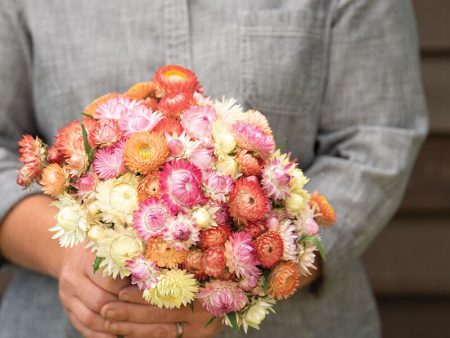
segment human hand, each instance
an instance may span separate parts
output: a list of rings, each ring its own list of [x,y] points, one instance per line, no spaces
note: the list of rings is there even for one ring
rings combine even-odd
[[[118,302],[118,292],[128,285],[130,280],[126,279],[122,280],[103,277],[101,272],[93,273],[93,262],[95,257],[90,251],[85,249],[81,244],[76,247],[71,249],[66,249],[58,276],[59,282],[59,297],[72,324],[84,337],[91,338],[116,338],[116,335],[109,333],[106,329],[106,322],[104,318],[100,316],[100,310],[107,302]]]
[[[119,292],[119,301],[106,303],[101,310],[101,315],[107,320],[106,325],[110,332],[114,334],[132,338],[177,338],[177,323],[182,323],[183,327],[183,338],[211,338],[217,335],[222,326],[220,319],[216,319],[209,325],[205,328],[205,324],[214,316],[204,309],[199,302],[195,301],[193,310],[188,307],[183,307],[179,309],[162,309],[148,304],[142,297],[142,293],[136,286],[128,286]]]

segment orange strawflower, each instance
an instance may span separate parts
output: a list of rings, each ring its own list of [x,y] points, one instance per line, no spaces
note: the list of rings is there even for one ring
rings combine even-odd
[[[158,132],[163,134],[166,133],[173,135],[172,134],[176,133],[177,135],[181,135],[184,129],[183,128],[179,120],[172,118],[164,117],[166,118],[161,119],[159,123],[157,124],[153,130],[154,132]]]
[[[169,154],[167,142],[164,136],[159,133],[145,131],[132,134],[126,142],[124,156],[125,163],[128,168],[138,173],[145,174],[158,169],[164,164]]]
[[[42,191],[46,194],[56,198],[64,192],[66,188],[66,183],[68,176],[68,174],[65,169],[56,163],[52,163],[43,169],[42,176],[40,183],[42,186]]]
[[[164,267],[172,269],[177,268],[179,264],[183,263],[187,257],[188,251],[184,250],[177,250],[169,245],[166,241],[158,237],[149,240],[145,256],[150,260],[156,263],[160,267]]]
[[[97,109],[104,103],[107,101],[120,95],[121,94],[115,93],[109,93],[107,94],[102,96],[98,98],[93,101],[84,109],[84,113],[95,117]]]
[[[200,86],[195,74],[190,70],[180,66],[176,65],[167,65],[160,68],[156,70],[153,81],[161,88],[164,93],[171,93],[180,92],[186,90],[193,92],[201,90]]]
[[[139,201],[143,201],[151,197],[159,197],[160,193],[159,174],[158,170],[154,172],[151,172],[141,179],[138,186],[137,191],[138,189],[138,197]]]
[[[310,205],[314,210],[318,214],[314,218],[319,224],[325,226],[329,226],[333,225],[336,221],[336,215],[334,210],[324,196],[315,191],[312,195],[310,201]]]
[[[261,176],[262,172],[262,168],[265,162],[261,159],[254,157],[249,151],[245,150],[240,150],[236,158],[236,160],[239,166],[241,172],[246,176]]]
[[[143,100],[149,97],[154,97],[156,92],[157,88],[156,84],[152,81],[148,82],[144,82],[138,83],[129,88],[124,94],[123,96],[130,98],[132,100]]]
[[[298,266],[293,262],[289,261],[278,263],[275,267],[270,274],[269,279],[269,293],[275,300],[285,299],[289,297],[295,293],[300,283],[300,275]]]
[[[272,135],[272,130],[269,125],[269,123],[266,117],[260,112],[252,109],[253,110],[248,110],[244,115],[243,121],[244,120],[249,123],[260,128],[268,135]]]

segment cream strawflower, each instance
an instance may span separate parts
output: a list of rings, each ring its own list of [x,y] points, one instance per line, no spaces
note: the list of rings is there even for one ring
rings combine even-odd
[[[114,229],[110,228],[104,230],[103,234],[99,234],[99,239],[94,241],[96,250],[96,256],[104,258],[99,267],[103,270],[104,275],[108,275],[116,278],[119,274],[121,278],[123,278],[130,275],[130,271],[126,267],[126,261],[131,260],[140,255],[144,252],[144,245],[142,239],[138,237],[132,227],[125,228],[116,224]]]
[[[207,208],[203,207],[199,207],[193,211],[192,216],[196,223],[201,229],[205,229],[209,227],[211,222],[213,222],[213,220],[211,215]]]
[[[299,213],[305,206],[307,202],[307,199],[303,196],[299,194],[295,193],[293,193],[285,199],[285,205],[288,210],[293,213]]]
[[[276,313],[273,309],[273,305],[275,304],[275,300],[270,297],[266,297],[262,298],[259,298],[253,301],[247,309],[242,313],[240,317],[244,331],[246,334],[249,327],[256,328],[254,329],[259,329],[259,326],[269,312]]]
[[[241,106],[237,102],[236,98],[228,98],[222,97],[222,99],[214,101],[214,107],[219,118],[223,120],[226,124],[231,125],[234,121],[242,119],[245,115]]]
[[[125,223],[131,225],[133,221],[133,213],[138,207],[138,199],[137,188],[139,181],[138,177],[129,173],[117,178],[104,181],[98,184],[96,192],[96,197],[98,201],[98,206],[102,214],[102,218],[105,222],[121,224]]]
[[[298,261],[301,275],[307,276],[311,275],[310,269],[317,269],[317,268],[314,264],[317,248],[313,245],[309,243],[303,243],[299,245],[299,252]]]
[[[59,195],[59,199],[52,204],[60,209],[56,217],[57,225],[48,230],[56,232],[52,238],[54,239],[58,238],[59,242],[62,247],[72,247],[84,241],[88,227],[87,210],[80,205],[74,198],[67,194]]]
[[[170,309],[175,308],[179,308],[183,305],[185,306],[193,301],[195,295],[199,289],[198,284],[193,274],[189,274],[184,270],[172,269],[174,270],[166,270],[159,276],[159,280],[155,287],[144,291],[143,295],[146,300],[153,305]]]
[[[232,133],[228,129],[225,123],[221,120],[216,120],[213,125],[212,133],[214,141],[214,149],[216,156],[220,159],[224,159],[228,157],[227,155],[231,153],[235,149],[236,145],[236,139]]]
[[[309,180],[303,173],[304,172],[300,169],[296,168],[295,169],[290,171],[289,173],[292,177],[292,178],[289,183],[289,186],[292,192],[297,193],[302,193],[304,187]]]
[[[240,174],[237,162],[236,161],[233,157],[229,156],[227,158],[220,160],[216,162],[216,169],[226,176],[230,176],[234,178],[236,178],[241,175]]]

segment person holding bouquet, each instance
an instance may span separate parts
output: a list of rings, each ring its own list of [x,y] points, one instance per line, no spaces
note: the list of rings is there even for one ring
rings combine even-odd
[[[205,325],[212,315],[196,301],[193,308],[163,309],[148,304],[137,287],[127,279],[113,280],[93,271],[94,256],[81,245],[62,250],[47,232],[54,225],[57,209],[51,206],[52,199],[31,190],[20,190],[16,185],[16,143],[24,133],[39,134],[50,144],[53,135],[94,99],[107,91],[123,92],[134,83],[142,81],[161,65],[173,63],[193,69],[210,96],[217,97],[224,94],[235,97],[248,108],[257,109],[265,114],[279,144],[286,137],[287,148],[299,161],[310,180],[308,189],[322,191],[335,208],[338,219],[335,227],[322,233],[327,260],[315,262],[310,276],[300,279],[301,292],[275,307],[277,314],[267,318],[260,331],[249,331],[248,335],[266,337],[275,335],[317,337],[380,336],[377,313],[367,280],[358,258],[395,211],[403,193],[414,159],[428,128],[418,66],[417,45],[412,10],[408,1],[384,2],[333,0],[295,2],[281,1],[232,3],[197,1],[132,1],[125,6],[115,0],[102,4],[90,1],[67,2],[4,0],[0,6],[0,136],[0,179],[3,191],[1,207],[0,249],[3,257],[18,267],[11,285],[4,296],[0,310],[0,337],[72,337],[80,334],[87,337],[193,337],[234,336],[232,331],[222,330],[219,320]],[[80,220],[73,212],[58,217],[58,223],[63,229]],[[123,255],[133,243],[114,246],[114,254]],[[305,258],[314,257],[305,249]]]

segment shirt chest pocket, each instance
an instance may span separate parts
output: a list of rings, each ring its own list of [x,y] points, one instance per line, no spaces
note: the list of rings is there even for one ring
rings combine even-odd
[[[241,87],[244,98],[249,106],[260,110],[267,114],[283,115],[287,116],[312,115],[312,111],[320,96],[321,68],[323,58],[322,21],[318,13],[305,9],[286,10],[282,8],[239,13],[240,61]]]

